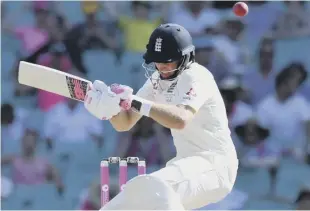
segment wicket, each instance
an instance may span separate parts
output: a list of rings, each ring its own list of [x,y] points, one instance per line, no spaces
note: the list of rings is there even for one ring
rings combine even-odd
[[[109,184],[110,182],[109,177],[110,179],[109,168],[109,164],[119,164],[119,191],[123,190],[128,179],[127,171],[128,163],[135,164],[137,164],[137,167],[138,175],[141,175],[146,174],[146,165],[145,161],[141,161],[138,157],[129,157],[125,158],[115,157],[109,157],[109,158],[102,160],[100,165],[101,183],[101,206],[103,206],[107,203],[109,202],[110,198],[109,190],[110,188]]]

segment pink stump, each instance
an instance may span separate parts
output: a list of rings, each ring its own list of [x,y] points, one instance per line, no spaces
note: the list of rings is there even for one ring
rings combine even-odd
[[[127,173],[127,161],[125,160],[121,160],[119,163],[119,187],[121,192],[124,188],[128,178]]]
[[[142,175],[146,174],[146,162],[144,161],[138,161],[138,168],[137,166],[138,170],[138,175]]]
[[[107,161],[101,161],[100,167],[101,181],[101,205],[102,207],[109,202],[109,162]]]

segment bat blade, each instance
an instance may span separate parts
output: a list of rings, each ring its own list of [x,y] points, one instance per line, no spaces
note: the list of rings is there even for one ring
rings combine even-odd
[[[60,95],[69,98],[80,101],[84,101],[88,86],[91,82],[85,79],[55,69],[49,68],[44,66],[21,61],[19,65],[18,78],[19,83],[25,85]]]

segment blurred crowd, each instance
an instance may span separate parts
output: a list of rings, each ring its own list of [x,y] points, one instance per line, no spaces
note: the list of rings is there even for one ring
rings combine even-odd
[[[136,92],[145,81],[142,65],[142,55],[151,32],[161,23],[173,22],[184,26],[192,34],[196,52],[196,61],[209,69],[213,74],[224,99],[232,135],[240,161],[239,173],[230,203],[235,202],[229,208],[250,209],[310,209],[310,36],[310,3],[305,1],[264,1],[248,2],[249,14],[242,18],[234,15],[231,10],[233,2],[218,1],[151,2],[141,1],[111,2],[89,1],[74,2],[40,1],[18,2],[6,1],[1,3],[1,168],[1,199],[2,209],[70,209],[96,210],[100,209],[99,164],[101,159],[111,156],[127,157],[136,156],[146,160],[148,172],[156,171],[175,155],[175,151],[170,131],[147,118],[142,118],[134,128],[127,132],[117,133],[107,122],[96,119],[85,110],[82,104],[48,92],[21,85],[17,81],[18,65],[21,60],[50,67],[92,80],[97,79],[110,83],[122,83],[133,87]],[[112,198],[118,191],[118,167],[111,166],[111,184]],[[129,166],[130,177],[135,176],[136,166]],[[242,201],[235,190],[243,193]]]

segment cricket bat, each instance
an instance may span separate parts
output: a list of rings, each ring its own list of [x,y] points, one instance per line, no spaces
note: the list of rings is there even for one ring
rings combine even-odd
[[[85,79],[51,68],[40,65],[34,64],[27,62],[21,61],[19,64],[18,79],[19,83],[25,85],[60,95],[69,98],[80,101],[84,101],[88,86],[91,82]]]

